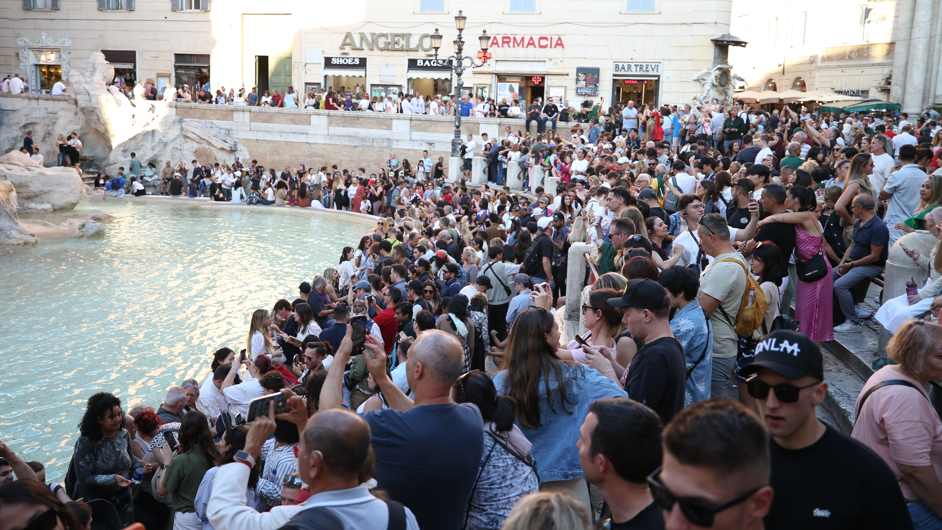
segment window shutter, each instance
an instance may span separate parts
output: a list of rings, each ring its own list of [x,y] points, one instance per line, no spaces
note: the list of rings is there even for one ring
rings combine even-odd
[[[33,9],[33,5],[32,0],[22,0],[22,8],[25,10],[29,10]]]
[[[107,10],[107,7],[106,0],[98,0],[98,10],[103,11],[103,10]]]
[[[60,8],[60,0],[51,0],[50,7],[51,9],[55,10],[59,10]]]
[[[171,10],[174,11],[181,11],[183,10],[182,1],[184,0],[171,0]]]
[[[201,0],[200,6],[200,10],[203,11],[210,11],[210,0]]]
[[[135,0],[125,0],[126,2],[126,9],[129,11],[133,11],[135,8]]]

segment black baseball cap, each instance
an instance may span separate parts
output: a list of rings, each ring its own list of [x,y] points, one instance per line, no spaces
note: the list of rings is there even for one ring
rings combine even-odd
[[[306,294],[310,292],[311,290],[311,284],[308,282],[302,282],[299,286],[299,291],[302,293]]]
[[[491,280],[488,276],[480,275],[476,279],[475,283],[479,285],[484,286],[490,288],[492,284],[491,285]]]
[[[634,307],[639,309],[658,310],[665,309],[670,307],[670,301],[663,286],[653,280],[647,279],[634,279],[628,281],[623,295],[619,298],[612,298],[608,299],[609,306],[618,307]]]
[[[755,373],[759,367],[764,367],[784,377],[791,379],[799,379],[806,376],[811,376],[819,380],[824,381],[823,366],[823,358],[820,348],[807,336],[801,333],[787,330],[779,330],[768,335],[755,347],[755,356],[753,362],[742,368],[739,373],[743,377],[748,377]]]
[[[638,199],[656,199],[656,193],[653,189],[649,188],[645,188],[645,189],[640,191],[638,195]]]

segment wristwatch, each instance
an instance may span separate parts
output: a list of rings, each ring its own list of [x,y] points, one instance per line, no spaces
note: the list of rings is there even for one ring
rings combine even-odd
[[[255,461],[251,454],[245,451],[241,450],[235,454],[234,459],[238,461],[241,461],[245,463],[254,468],[255,464]]]

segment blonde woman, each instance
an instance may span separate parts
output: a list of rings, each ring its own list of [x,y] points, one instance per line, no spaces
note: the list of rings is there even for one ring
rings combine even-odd
[[[517,503],[502,526],[502,530],[564,529],[571,530],[589,530],[590,526],[588,514],[585,506],[571,496],[557,492],[544,492],[526,496]]]
[[[873,196],[874,192],[868,176],[873,172],[874,164],[870,154],[862,153],[857,155],[852,159],[848,177],[842,193],[836,204],[836,209],[839,215],[848,226],[853,226],[854,222],[853,216],[850,211],[850,207],[854,198],[860,193],[867,193]]]
[[[336,303],[340,301],[338,294],[341,288],[339,284],[340,274],[335,268],[326,268],[322,276],[327,280],[327,284],[325,290],[331,302]]]
[[[466,274],[467,282],[469,285],[474,283],[478,275],[478,268],[476,264],[477,260],[477,254],[474,248],[470,246],[463,248],[461,256],[461,265]]]
[[[463,217],[459,224],[458,229],[460,235],[464,241],[465,245],[471,245],[474,239],[471,231],[467,217]]]
[[[635,207],[629,207],[621,213],[619,217],[627,218],[631,220],[635,227],[634,234],[642,237],[646,239],[649,239],[645,225],[645,221],[641,212]]]
[[[246,351],[249,352],[250,358],[254,360],[258,355],[265,355],[270,357],[274,354],[276,349],[280,351],[280,347],[278,347],[274,344],[270,335],[270,330],[272,325],[269,311],[262,309],[257,309],[253,314],[251,319],[250,326],[246,341]]]
[[[920,202],[913,216],[906,220],[895,225],[894,228],[909,233],[918,230],[927,230],[926,218],[929,213],[942,205],[942,176],[929,176],[923,183],[919,192],[920,198]]]

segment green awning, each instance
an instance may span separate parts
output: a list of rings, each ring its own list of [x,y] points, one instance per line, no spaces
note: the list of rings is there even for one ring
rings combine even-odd
[[[844,103],[837,102],[817,107],[817,110],[832,112],[863,112],[877,110],[898,110],[901,108],[899,104],[873,99],[874,100],[848,102]]]

